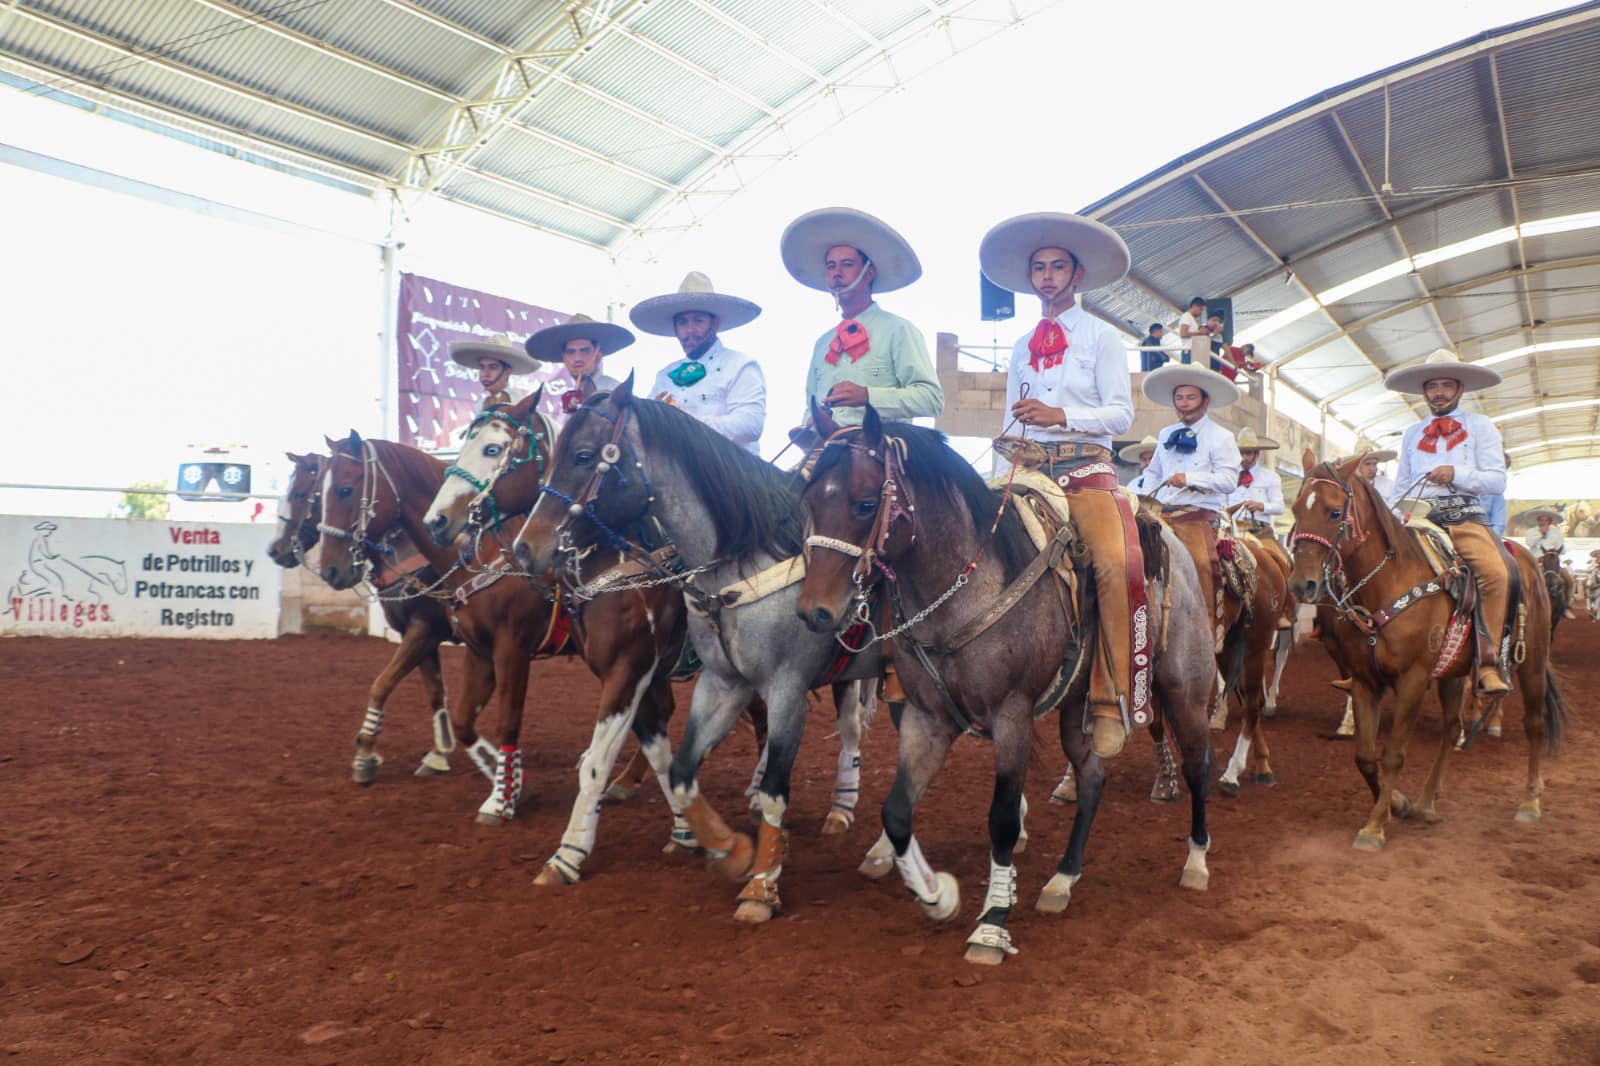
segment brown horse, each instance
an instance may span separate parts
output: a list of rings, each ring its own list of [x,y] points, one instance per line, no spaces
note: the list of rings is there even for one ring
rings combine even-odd
[[[1014,510],[933,430],[882,421],[868,405],[862,426],[841,429],[819,410],[813,420],[828,440],[807,459],[808,479],[802,498],[810,518],[809,563],[796,610],[813,632],[838,634],[856,618],[873,616],[868,597],[881,594],[890,605],[891,647],[908,698],[900,723],[899,768],[882,816],[902,879],[930,918],[947,920],[959,910],[959,888],[952,874],[934,872],[913,833],[914,809],[958,736],[969,732],[992,739],[996,778],[988,820],[991,848],[988,890],[966,954],[970,962],[995,965],[1016,952],[1007,925],[1017,898],[1017,871],[1012,861],[1021,826],[1022,798],[1037,714],[1059,707],[1060,741],[1079,781],[1077,809],[1067,850],[1036,904],[1046,914],[1065,910],[1080,874],[1084,850],[1107,775],[1086,733],[1088,671],[1080,668],[1095,645],[1092,581],[1080,580],[1081,598],[1074,604],[1049,563],[1074,555],[1069,524],[1044,556],[1035,549]],[[1206,811],[1210,758],[1205,709],[1215,667],[1204,609],[1192,567],[1169,529],[1147,522],[1139,538],[1145,547],[1152,647],[1139,649],[1154,659],[1154,700],[1179,745],[1191,802],[1189,853],[1179,884],[1195,891],[1208,887]]]
[[[425,778],[449,772],[448,756],[454,749],[438,650],[440,644],[452,638],[448,614],[441,602],[431,598],[397,598],[399,588],[376,589],[387,623],[403,636],[391,659],[369,688],[368,708],[357,737],[351,774],[356,784],[369,785],[375,781],[382,758],[375,749],[388,699],[399,683],[415,669],[420,669],[433,720],[433,749],[424,755],[414,774]],[[321,478],[327,456],[287,454],[293,465],[288,488],[278,510],[278,534],[266,551],[273,562],[288,569],[301,564],[319,538]],[[423,571],[417,577],[429,581],[436,576]]]
[[[1331,599],[1339,617],[1332,635],[1339,643],[1338,659],[1350,670],[1357,735],[1356,762],[1375,803],[1354,844],[1358,849],[1381,850],[1390,813],[1436,823],[1435,800],[1456,731],[1447,726],[1416,808],[1395,788],[1423,696],[1437,676],[1447,713],[1472,670],[1471,633],[1462,641],[1450,628],[1454,606],[1444,579],[1436,576],[1416,533],[1403,526],[1371,483],[1356,476],[1360,455],[1340,464],[1320,463],[1308,451],[1303,459],[1307,474],[1293,508],[1296,524],[1291,551],[1295,562],[1290,585],[1303,603]],[[1550,602],[1532,555],[1519,545],[1508,545],[1521,578],[1527,622],[1517,635],[1516,677],[1524,705],[1524,731],[1529,743],[1528,777],[1515,820],[1528,823],[1541,818],[1542,757],[1558,752],[1566,714],[1550,663]],[[1379,699],[1391,687],[1396,693],[1393,724],[1380,761],[1378,757]],[[1489,620],[1498,640],[1498,620]]]
[[[1540,553],[1538,561],[1541,575],[1551,601],[1551,637],[1571,607],[1574,599],[1568,577],[1562,562],[1562,557],[1560,551],[1545,551]]]
[[[1240,700],[1241,724],[1234,750],[1218,782],[1219,789],[1227,796],[1238,796],[1241,773],[1252,769],[1255,784],[1275,785],[1267,741],[1262,725],[1268,688],[1272,680],[1276,641],[1288,638],[1280,626],[1286,606],[1291,603],[1287,557],[1268,548],[1267,543],[1247,535],[1234,542],[1249,551],[1256,565],[1249,612],[1239,612],[1236,593],[1231,588],[1227,594],[1234,613],[1233,628],[1218,661],[1225,671],[1224,708],[1230,692]]]

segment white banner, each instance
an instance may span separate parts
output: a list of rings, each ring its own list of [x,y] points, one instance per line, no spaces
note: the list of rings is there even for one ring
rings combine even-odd
[[[238,524],[0,515],[0,588],[6,591],[0,610],[0,635],[121,636],[228,638],[272,638],[278,635],[281,571],[264,553],[275,532],[275,523]]]

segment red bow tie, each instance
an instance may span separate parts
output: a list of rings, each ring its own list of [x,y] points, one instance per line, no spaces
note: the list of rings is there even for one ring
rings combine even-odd
[[[1239,487],[1250,487],[1253,483],[1253,474],[1248,470],[1241,470],[1238,481]]]
[[[1424,429],[1418,445],[1419,450],[1431,454],[1437,453],[1440,439],[1443,438],[1445,450],[1449,451],[1467,439],[1468,433],[1458,420],[1447,417],[1435,417]]]
[[[1044,318],[1039,321],[1028,345],[1030,353],[1030,365],[1036,373],[1050,369],[1060,364],[1068,347],[1068,342],[1064,331],[1056,320],[1049,318]]]
[[[834,335],[830,340],[825,360],[830,365],[837,366],[842,355],[848,354],[852,363],[857,361],[869,351],[870,345],[867,331],[856,319],[848,319],[841,322]]]

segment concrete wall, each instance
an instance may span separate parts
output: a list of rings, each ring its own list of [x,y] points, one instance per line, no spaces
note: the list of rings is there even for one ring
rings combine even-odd
[[[301,567],[285,571],[282,578],[282,603],[280,615],[280,633],[299,633],[317,630],[331,630],[359,634],[368,633],[368,605],[355,590],[336,591]]]

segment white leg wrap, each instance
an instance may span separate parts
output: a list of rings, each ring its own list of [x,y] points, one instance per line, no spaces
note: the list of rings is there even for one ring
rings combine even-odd
[[[436,752],[447,755],[456,750],[456,742],[447,707],[440,707],[435,709],[433,717],[433,745]]]
[[[991,856],[989,883],[981,915],[986,919],[993,917],[994,921],[982,920],[967,941],[967,945],[997,949],[1010,956],[1017,953],[1004,922],[1017,901],[1016,870],[1014,866],[999,866]]]
[[[523,792],[524,777],[520,750],[501,750],[494,786],[489,796],[479,808],[480,818],[493,818],[503,822],[508,821],[515,817],[517,805]]]
[[[383,709],[378,707],[369,707],[366,711],[360,733],[376,740],[381,732],[383,723],[384,713]]]
[[[1353,713],[1353,699],[1347,696],[1343,718],[1336,731],[1336,736],[1345,737],[1355,735],[1355,723]]]
[[[954,915],[959,908],[959,887],[954,877],[947,873],[935,874],[922,852],[918,842],[913,836],[904,855],[897,855],[895,862],[904,882],[928,915],[936,920],[944,920]]]
[[[1240,774],[1246,766],[1250,745],[1250,741],[1246,736],[1244,730],[1241,728],[1234,750],[1221,777],[1222,781],[1237,785]]]
[[[467,748],[468,756],[479,771],[493,783],[497,778],[499,762],[499,756],[493,745],[481,736]]]
[[[631,727],[632,713],[625,712],[612,715],[596,723],[590,745],[580,761],[578,791],[560,847],[548,864],[569,882],[577,880],[580,866],[592,852],[597,834],[602,797],[609,774]]]
[[[832,810],[839,813],[843,818],[846,825],[853,823],[854,814],[859,796],[861,773],[859,752],[853,753],[847,749],[840,753],[837,764],[836,779],[832,795]]]
[[[895,856],[893,847],[885,831],[880,831],[880,835],[866,853],[857,871],[874,880],[884,877],[895,866]]]

